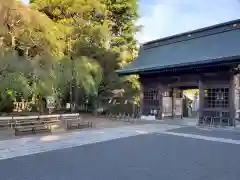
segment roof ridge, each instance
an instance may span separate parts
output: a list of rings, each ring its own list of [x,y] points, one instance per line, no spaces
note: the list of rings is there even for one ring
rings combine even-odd
[[[203,36],[217,34],[223,32],[229,31],[230,30],[234,30],[240,28],[240,19],[235,19],[237,20],[234,20],[218,24],[202,28],[174,35],[162,38],[147,42],[142,44],[142,47],[147,49],[152,47],[146,47],[149,46],[158,46],[162,43],[163,44],[169,44],[181,41],[192,39],[191,36],[194,35],[198,35],[198,37],[202,37]],[[211,32],[211,31],[215,31],[216,32]],[[235,26],[235,24],[237,25],[239,26]],[[166,42],[169,41],[171,42]],[[158,45],[155,44],[157,43]]]
[[[181,38],[180,36],[180,38],[172,39],[160,42],[156,42],[152,44],[147,45],[149,46],[144,46],[143,49],[145,50],[158,47],[167,45],[172,44],[183,42],[190,41],[196,39],[203,38],[207,36],[210,36],[219,34],[240,29],[240,27],[238,28],[231,29],[227,29],[217,32],[211,33],[198,35],[194,35],[188,34],[191,36]]]

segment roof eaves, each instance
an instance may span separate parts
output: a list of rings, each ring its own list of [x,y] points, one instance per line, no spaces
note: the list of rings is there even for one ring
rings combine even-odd
[[[144,72],[155,71],[164,71],[172,69],[180,69],[185,67],[187,68],[191,66],[196,66],[195,68],[198,66],[206,65],[210,65],[213,63],[221,63],[221,62],[233,60],[234,61],[239,60],[240,62],[240,56],[232,56],[230,57],[220,57],[216,59],[208,60],[196,61],[198,62],[184,63],[178,64],[166,66],[163,67],[155,66],[140,68],[125,69],[117,70],[116,73],[120,75],[127,75],[136,74]]]

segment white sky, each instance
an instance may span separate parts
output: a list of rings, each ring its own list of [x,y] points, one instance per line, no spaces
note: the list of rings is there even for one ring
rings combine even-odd
[[[138,23],[144,26],[141,32],[142,33],[138,33],[137,38],[140,43],[180,33],[204,27],[223,22],[240,18],[240,0],[140,0],[140,13],[141,17]]]

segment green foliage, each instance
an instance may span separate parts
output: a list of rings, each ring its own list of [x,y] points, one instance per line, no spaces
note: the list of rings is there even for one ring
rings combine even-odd
[[[19,57],[10,52],[5,52],[1,51],[0,72],[0,78],[1,84],[0,88],[1,96],[2,97],[10,95],[12,96],[17,94],[15,93],[19,93],[26,97],[30,94],[30,88],[28,84],[28,81],[24,74],[26,73],[27,75],[28,71],[28,67],[23,65],[23,63],[21,63],[25,60],[19,58]],[[12,93],[8,93],[11,89]]]
[[[66,84],[70,84],[72,80],[73,81],[75,82],[75,86],[82,89],[87,93],[85,94],[96,94],[96,93],[98,86],[102,79],[102,74],[101,69],[97,63],[93,61],[91,61],[86,57],[80,57],[76,59],[70,59],[66,57],[60,61],[59,60],[58,67],[56,67],[55,72],[57,73],[55,81],[56,83],[56,89],[60,92],[65,92],[66,90]]]
[[[20,2],[13,0],[4,1],[0,0],[0,45],[1,49],[0,53],[0,96],[1,102],[13,100],[18,97],[26,100],[31,99],[33,104],[39,104],[42,98],[53,94],[58,100],[62,99],[68,95],[71,85],[78,89],[82,96],[87,96],[93,100],[116,89],[124,89],[125,96],[132,97],[137,97],[139,86],[138,81],[136,76],[119,78],[114,71],[130,62],[136,57],[137,48],[134,35],[138,28],[135,24],[137,17],[137,0],[125,0],[121,1],[107,0],[31,0],[29,8]]]
[[[137,53],[137,43],[134,37],[135,33],[140,29],[135,23],[138,17],[137,10],[138,12],[138,5],[137,0],[125,0],[121,1],[105,0],[106,5],[107,3],[108,14],[107,18],[112,22],[111,31],[111,40],[110,42],[112,51],[119,54],[117,61],[114,61],[118,64],[113,67],[113,71],[129,63],[136,57]],[[130,77],[119,78],[119,77],[115,78],[115,87],[118,86],[117,88],[122,87],[125,91],[125,95],[128,99],[132,99],[137,100],[139,96],[139,91],[140,87],[137,76],[128,76]],[[109,79],[111,79],[111,72],[110,75]]]

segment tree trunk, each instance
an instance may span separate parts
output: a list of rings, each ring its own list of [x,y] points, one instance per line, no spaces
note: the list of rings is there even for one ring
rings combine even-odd
[[[13,33],[11,33],[11,41],[12,49],[15,49],[16,44],[15,39],[15,35],[14,37]]]

